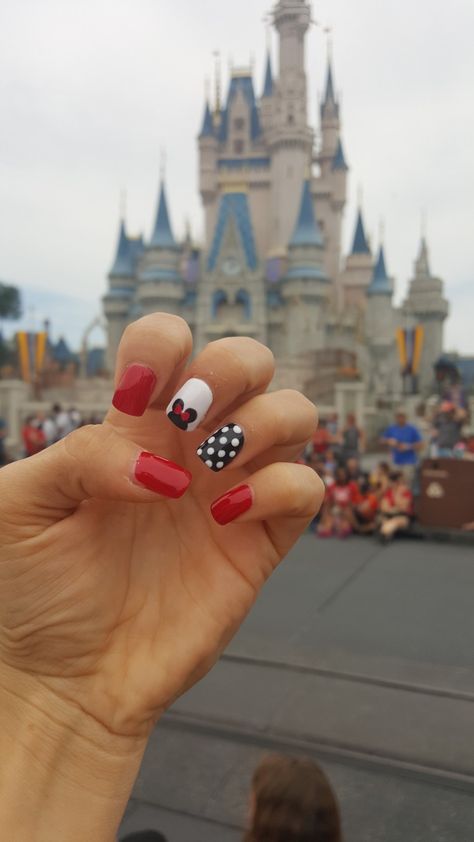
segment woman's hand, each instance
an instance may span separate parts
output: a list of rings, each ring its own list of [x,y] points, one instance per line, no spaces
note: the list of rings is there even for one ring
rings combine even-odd
[[[273,376],[273,358],[267,348],[248,338],[229,338],[212,343],[186,368],[192,345],[190,330],[181,319],[158,313],[128,327],[118,353],[116,383],[129,370],[115,403],[140,417],[112,408],[101,426],[83,428],[36,456],[0,470],[0,684],[11,690],[17,676],[21,686],[41,688],[40,698],[72,706],[113,736],[146,737],[161,712],[210,669],[241,623],[268,577],[317,512],[325,490],[312,469],[292,463],[316,429],[316,408],[296,391],[264,393]],[[210,387],[213,399],[203,426],[190,433],[172,424],[165,411],[170,400],[189,378],[198,378]],[[237,427],[234,457],[223,443],[225,466],[216,472],[203,462],[217,464],[218,455],[198,458],[195,450],[210,433],[229,424]],[[210,505],[232,488],[245,486],[214,509],[221,522],[242,511],[236,523],[220,526],[211,514]],[[192,426],[190,407],[176,405],[180,424]],[[198,383],[195,403],[204,405],[211,395]],[[173,461],[178,467],[170,466],[140,453],[145,451]]]

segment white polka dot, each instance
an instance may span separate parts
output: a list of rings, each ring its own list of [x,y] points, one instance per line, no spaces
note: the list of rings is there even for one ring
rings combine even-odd
[[[240,443],[239,439],[235,438],[236,439],[233,439],[231,443],[233,447],[238,447]]]
[[[208,439],[208,444],[210,444],[214,443],[215,439],[215,436],[213,436]]]
[[[216,466],[218,469],[222,469],[224,467],[224,463],[222,462],[218,462]]]
[[[210,468],[212,468],[213,464],[211,460],[208,460],[204,463]]]
[[[229,458],[234,458],[236,456],[236,452],[235,451],[231,451],[229,455],[231,457]]]
[[[234,425],[233,429],[235,433],[240,434],[242,431],[240,427],[236,425]]]
[[[197,455],[200,456],[202,455],[203,451],[202,447],[201,449],[200,447],[197,451]]]
[[[219,450],[218,455],[218,457],[223,458],[225,457],[226,453],[224,450]]]
[[[227,444],[228,439],[224,436],[219,439],[220,444]]]
[[[213,455],[215,453],[215,449],[211,447],[210,446],[207,450],[207,454],[209,455]]]
[[[222,428],[221,432],[224,433],[228,432],[229,431],[229,427],[227,426],[223,428]]]

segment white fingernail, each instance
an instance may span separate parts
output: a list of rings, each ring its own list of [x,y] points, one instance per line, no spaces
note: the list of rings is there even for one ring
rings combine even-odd
[[[181,430],[190,432],[196,429],[203,421],[213,401],[213,394],[207,383],[200,379],[196,378],[192,378],[187,381],[173,398],[167,408],[167,415],[171,422]]]

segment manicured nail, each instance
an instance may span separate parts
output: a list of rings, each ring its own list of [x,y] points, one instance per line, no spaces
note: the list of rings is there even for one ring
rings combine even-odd
[[[138,364],[131,364],[124,372],[112,400],[113,406],[126,414],[137,417],[142,416],[147,408],[156,384],[157,379],[154,373],[149,367]]]
[[[197,454],[207,467],[216,472],[220,471],[236,458],[243,446],[244,442],[244,435],[241,427],[235,424],[230,424],[223,427],[214,433],[205,441],[200,446],[197,450]]]
[[[192,477],[190,472],[178,465],[162,457],[144,451],[139,456],[135,464],[134,475],[136,482],[150,490],[167,497],[175,499],[180,498],[189,487]]]
[[[211,506],[211,513],[214,519],[218,524],[223,526],[231,522],[251,508],[253,501],[253,492],[249,485],[244,484],[235,488],[218,498]]]
[[[171,401],[167,408],[167,416],[178,428],[184,431],[193,431],[198,427],[205,417],[213,400],[213,394],[207,383],[200,379],[196,378],[191,378],[184,384]]]

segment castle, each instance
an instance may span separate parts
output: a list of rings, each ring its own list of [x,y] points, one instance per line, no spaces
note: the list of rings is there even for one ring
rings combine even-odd
[[[349,171],[341,131],[341,109],[335,87],[332,64],[329,58],[325,94],[320,106],[320,126],[316,132],[308,123],[304,41],[311,21],[310,4],[304,0],[279,0],[272,13],[279,44],[278,76],[274,75],[269,51],[261,97],[256,97],[251,70],[233,69],[225,103],[206,104],[199,139],[199,183],[205,220],[205,242],[197,249],[188,237],[180,244],[173,234],[164,182],[161,183],[155,224],[150,241],[128,236],[122,219],[115,260],[108,277],[109,287],[103,303],[108,327],[108,366],[112,371],[117,346],[126,324],[140,316],[160,309],[183,317],[192,329],[196,351],[212,340],[229,335],[250,335],[271,347],[279,365],[279,385],[297,385],[314,399],[332,406],[338,381],[346,381],[358,388],[359,402],[373,404],[398,400],[403,391],[401,368],[412,375],[410,390],[422,395],[429,393],[433,378],[433,365],[443,351],[443,325],[448,313],[442,282],[431,273],[426,242],[423,237],[406,301],[397,309],[393,303],[393,283],[386,266],[383,243],[374,255],[365,232],[362,210],[359,206],[351,252],[346,258],[342,253],[342,229]]]

